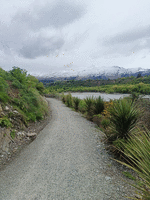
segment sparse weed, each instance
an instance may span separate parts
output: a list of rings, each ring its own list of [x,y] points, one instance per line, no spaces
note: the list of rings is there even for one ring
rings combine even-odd
[[[10,134],[11,138],[14,139],[15,137],[15,132],[16,134],[15,130],[12,130]]]

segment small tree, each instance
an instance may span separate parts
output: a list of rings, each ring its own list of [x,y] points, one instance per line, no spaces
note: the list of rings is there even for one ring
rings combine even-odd
[[[15,77],[20,83],[22,83],[26,82],[27,78],[26,75],[27,77],[27,71],[23,69],[21,69],[18,67],[13,67],[13,70],[10,71],[11,75]]]

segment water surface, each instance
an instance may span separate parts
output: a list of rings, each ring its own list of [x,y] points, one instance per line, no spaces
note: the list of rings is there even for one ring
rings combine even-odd
[[[70,94],[74,97],[77,97],[81,99],[85,99],[87,97],[92,97],[92,96],[96,98],[100,96],[101,96],[104,101],[108,101],[116,99],[125,98],[123,97],[127,97],[131,94],[111,94],[101,93],[97,92],[99,93],[91,92],[86,92],[80,93],[74,92],[76,93],[72,93]]]

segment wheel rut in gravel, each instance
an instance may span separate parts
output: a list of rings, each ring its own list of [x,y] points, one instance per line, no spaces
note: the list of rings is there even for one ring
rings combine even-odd
[[[111,157],[104,148],[104,144],[99,139],[103,137],[103,133],[96,129],[94,124],[88,121],[79,114],[66,107],[61,101],[50,98],[49,100],[52,113],[52,117],[48,125],[44,128],[33,142],[23,150],[21,152],[6,168],[0,172],[0,200],[55,200],[81,200],[85,199],[100,200],[106,200],[110,199],[115,200],[121,200],[128,199],[124,196],[132,194],[132,189],[123,180],[124,178],[121,172],[123,167],[111,159]]]

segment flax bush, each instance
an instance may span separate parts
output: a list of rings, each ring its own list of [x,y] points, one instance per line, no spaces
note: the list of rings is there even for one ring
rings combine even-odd
[[[114,135],[113,140],[116,139],[120,138],[122,139],[126,139],[128,138],[130,133],[136,125],[138,121],[139,115],[139,111],[135,105],[135,103],[130,100],[123,99],[119,99],[121,100],[114,101],[113,105],[108,110],[110,114],[110,120],[111,124],[110,125],[111,131],[113,134]]]
[[[86,97],[85,101],[86,105],[87,116],[89,120],[90,119],[91,120],[93,116],[94,112],[94,100],[93,96],[91,97]]]
[[[74,105],[75,110],[78,111],[80,100],[78,97],[74,97],[73,99]]]
[[[66,95],[66,104],[68,107],[72,107],[73,106],[73,102],[72,95],[70,93]]]
[[[104,108],[104,102],[102,98],[101,97],[100,95],[99,97],[94,100],[94,114],[99,114],[103,112]]]
[[[138,189],[137,193],[141,200],[149,200],[150,198],[150,132],[149,130],[143,131],[138,130],[128,138],[127,142],[123,142],[121,146],[124,148],[124,153],[129,160],[130,162],[130,164],[125,163],[118,161],[119,162],[134,170],[138,175],[140,177],[135,180],[135,184],[133,186],[137,189]],[[134,199],[140,199],[138,198],[131,198]]]

